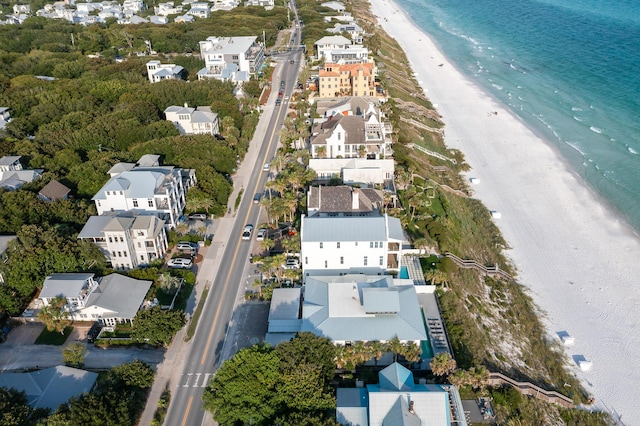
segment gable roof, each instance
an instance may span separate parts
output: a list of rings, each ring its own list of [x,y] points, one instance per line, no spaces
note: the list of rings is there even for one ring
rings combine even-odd
[[[4,157],[0,157],[0,166],[5,165],[10,165],[20,160],[21,156],[2,156]]]
[[[39,194],[45,197],[50,200],[59,200],[63,199],[68,195],[71,190],[67,187],[61,183],[54,179],[46,185],[40,190]]]
[[[332,45],[350,45],[352,44],[351,40],[343,36],[339,35],[333,36],[325,36],[315,42],[315,46]]]
[[[302,331],[310,331],[318,335],[326,337],[334,341],[369,341],[376,340],[385,341],[397,336],[402,341],[426,340],[427,336],[414,285],[402,285],[394,286],[392,277],[388,276],[345,275],[341,276],[306,276],[303,305]],[[397,311],[393,313],[366,312],[363,302],[363,293],[374,287],[377,291],[397,294]]]
[[[71,398],[91,391],[99,374],[65,366],[58,366],[26,373],[0,373],[0,387],[12,388],[26,393],[28,404],[33,408],[46,408],[54,410]]]
[[[113,313],[110,315],[103,315],[103,317],[134,318],[138,310],[142,304],[148,291],[152,284],[152,281],[148,281],[138,280],[115,273],[113,273],[101,279],[97,289],[91,294],[86,304],[87,308],[91,306],[98,306]]]
[[[74,297],[79,295],[86,281],[93,277],[96,274],[90,273],[58,273],[56,274],[51,274],[45,278],[42,289],[39,296],[40,298],[67,297]]]
[[[157,189],[163,185],[166,175],[171,171],[160,168],[155,168],[152,170],[147,170],[135,169],[130,171],[126,171],[112,177],[95,195],[91,200],[102,200],[106,199],[106,191],[123,191],[126,198],[153,198]]]

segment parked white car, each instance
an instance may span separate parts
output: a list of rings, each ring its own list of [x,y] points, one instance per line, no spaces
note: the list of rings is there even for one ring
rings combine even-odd
[[[173,258],[168,261],[167,264],[168,267],[173,268],[190,269],[193,265],[193,263],[191,259],[183,258]]]
[[[266,238],[267,232],[268,231],[264,228],[260,228],[257,233],[256,236],[256,240],[258,241],[262,241]]]

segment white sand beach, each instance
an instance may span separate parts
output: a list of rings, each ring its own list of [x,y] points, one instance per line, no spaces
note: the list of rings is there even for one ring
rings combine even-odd
[[[636,387],[640,381],[640,240],[568,167],[552,146],[535,134],[507,109],[455,69],[424,32],[417,28],[395,3],[388,0],[370,0],[380,25],[403,47],[426,94],[442,115],[445,123],[447,146],[461,150],[472,168],[467,177],[480,178],[480,185],[472,185],[476,195],[489,209],[501,212],[501,219],[495,219],[511,249],[506,253],[518,269],[519,281],[530,289],[536,303],[548,315],[546,319],[549,335],[556,339],[565,334],[575,337],[575,343],[565,349],[570,367],[583,381],[586,390],[596,397],[596,407],[608,410],[626,424],[640,424],[640,392]],[[581,360],[591,361],[593,365],[589,371],[581,371],[577,364]]]

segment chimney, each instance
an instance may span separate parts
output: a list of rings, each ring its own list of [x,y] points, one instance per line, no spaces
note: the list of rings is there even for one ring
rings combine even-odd
[[[352,210],[359,210],[359,193],[357,188],[354,188],[352,191]]]
[[[410,401],[409,404],[409,410],[408,408],[409,413],[414,414],[415,414],[414,410],[413,406],[414,408],[414,401]]]
[[[185,109],[186,108],[188,108],[188,104],[186,101],[184,104]]]

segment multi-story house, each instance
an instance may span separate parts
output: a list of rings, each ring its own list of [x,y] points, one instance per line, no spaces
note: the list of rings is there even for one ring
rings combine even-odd
[[[351,185],[359,184],[363,186],[369,186],[380,185],[393,192],[394,167],[394,162],[393,158],[383,159],[345,158],[310,158],[308,167],[317,173],[314,181],[321,184],[325,184],[333,178],[339,178],[343,183]]]
[[[344,49],[352,45],[352,41],[345,37],[340,35],[335,35],[333,36],[325,36],[318,40],[314,43],[316,47],[317,51],[317,56],[318,60],[325,60],[328,54],[331,50],[338,49]]]
[[[384,95],[375,83],[375,64],[371,62],[345,64],[327,63],[318,71],[319,97],[324,98],[354,96],[360,96],[379,97]]]
[[[5,156],[0,158],[0,187],[10,191],[14,191],[18,189],[23,185],[32,181],[38,178],[42,175],[43,170],[39,169],[32,169],[24,170],[20,162],[20,156]]]
[[[382,121],[382,116],[372,103],[370,108],[364,115],[344,115],[340,111],[329,120],[322,123],[313,130],[314,135],[310,141],[312,158],[356,158],[383,159],[392,155],[392,148],[391,125]]]
[[[380,216],[384,203],[384,196],[382,191],[370,188],[356,188],[344,185],[342,186],[311,186],[307,193],[307,213],[308,217],[328,217],[351,216]]]
[[[350,273],[383,274],[391,270],[399,270],[402,256],[402,244],[406,239],[399,219],[385,215],[380,216],[302,217],[300,234],[301,238],[301,264],[304,277],[311,275],[333,275]]]
[[[155,15],[164,16],[181,14],[183,11],[183,6],[181,5],[174,6],[174,2],[167,2],[161,3],[154,7],[154,11]]]
[[[78,321],[97,321],[106,326],[114,326],[118,323],[131,323],[139,309],[143,306],[147,292],[151,286],[152,282],[133,279],[119,274],[111,274],[96,281],[93,273],[60,273],[46,277],[38,299],[41,306],[48,306],[52,299],[62,297],[67,302],[64,308],[69,314],[70,319]]]
[[[199,18],[210,18],[210,8],[209,3],[198,2],[192,4],[190,10],[186,14]]]
[[[144,215],[133,213],[122,213],[117,215],[91,216],[77,237],[92,242],[98,246],[114,269],[131,269],[150,264],[154,260],[165,257],[168,247],[168,242],[164,221],[152,215]]]
[[[202,106],[195,108],[191,108],[185,102],[184,106],[171,106],[164,110],[166,120],[171,121],[177,128],[181,134],[207,134],[214,135],[219,134],[219,119],[218,114],[212,112],[210,107]]]
[[[168,79],[182,79],[186,72],[183,67],[178,65],[172,64],[163,64],[158,60],[148,61],[146,65],[147,67],[148,77],[150,82],[153,83]]]
[[[223,80],[246,81],[253,75],[257,74],[261,71],[264,61],[264,46],[257,42],[257,37],[253,36],[239,37],[217,37],[211,36],[204,41],[200,41],[200,48],[201,56],[205,61],[205,67],[198,72],[198,79],[214,78]]]
[[[158,161],[158,156],[150,155],[144,155],[136,165],[129,163],[121,163],[114,165],[109,172],[112,177],[97,193],[93,198],[99,215],[103,215],[111,212],[125,212],[130,211],[145,212],[152,214],[165,221],[165,227],[174,228],[185,207],[186,193],[189,188],[196,183],[195,172],[191,170],[185,170],[172,166],[159,166]]]

